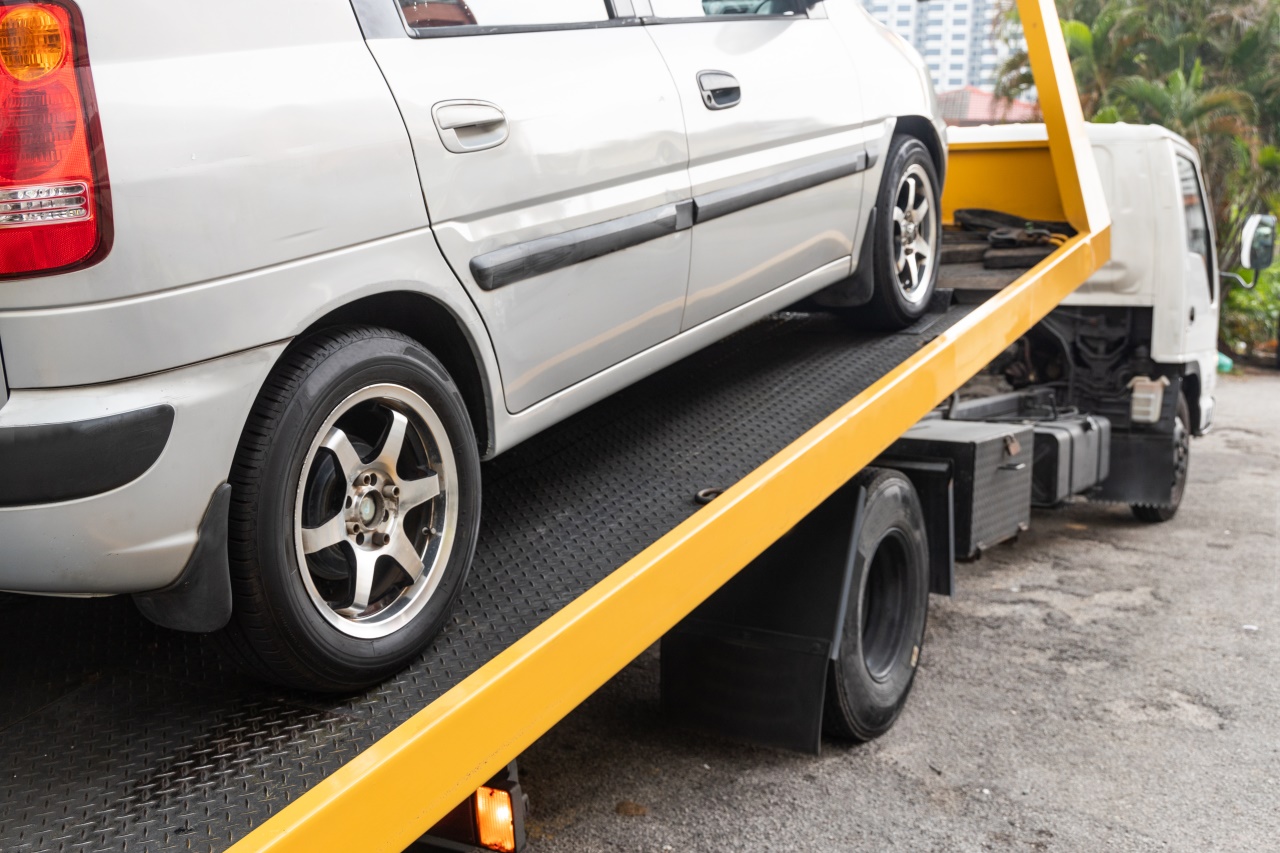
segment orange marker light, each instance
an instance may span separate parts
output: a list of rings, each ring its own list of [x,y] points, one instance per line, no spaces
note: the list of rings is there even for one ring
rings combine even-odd
[[[507,853],[512,853],[516,850],[514,816],[510,792],[487,787],[480,787],[475,793],[476,811],[480,844],[490,849]]]
[[[66,41],[63,30],[57,18],[48,10],[39,6],[22,6],[0,18],[0,63],[6,72],[18,81],[27,82],[37,80],[51,73],[61,65],[66,54]]]

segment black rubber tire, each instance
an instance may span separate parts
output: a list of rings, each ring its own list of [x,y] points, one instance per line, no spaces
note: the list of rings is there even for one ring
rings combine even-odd
[[[924,168],[934,191],[935,204],[940,207],[942,189],[934,162],[927,147],[915,137],[898,135],[893,138],[888,150],[876,204],[877,215],[872,260],[875,286],[870,303],[857,309],[848,309],[850,316],[859,326],[894,331],[910,326],[926,313],[937,285],[940,257],[931,264],[924,297],[917,305],[908,302],[897,287],[897,272],[894,261],[896,250],[892,212],[899,183],[910,167],[917,164]],[[937,209],[931,220],[936,231],[936,248],[941,252],[941,210]]]
[[[397,672],[419,655],[448,617],[468,571],[477,541],[480,510],[480,469],[475,437],[461,394],[441,363],[417,342],[394,331],[368,327],[329,329],[291,344],[264,384],[245,427],[229,479],[233,490],[229,530],[229,550],[234,600],[232,622],[218,635],[223,647],[255,676],[286,686],[320,692],[347,692],[370,686]],[[403,628],[375,640],[359,639],[340,632],[321,616],[301,581],[293,537],[293,511],[297,485],[311,441],[329,413],[352,393],[377,383],[397,383],[417,393],[436,411],[453,446],[460,494],[456,541],[438,587],[422,611]]]
[[[1131,511],[1137,520],[1150,524],[1164,523],[1173,519],[1177,514],[1184,496],[1189,473],[1191,434],[1192,425],[1189,406],[1184,394],[1179,393],[1176,414],[1179,423],[1175,428],[1173,453],[1175,454],[1175,470],[1171,504],[1164,506],[1156,506],[1140,504],[1131,505]],[[1177,458],[1180,453],[1185,453],[1185,460],[1180,465]]]
[[[864,743],[885,734],[898,718],[911,690],[924,638],[929,596],[929,549],[923,511],[912,483],[899,472],[881,469],[865,469],[856,480],[866,489],[867,499],[857,539],[855,561],[837,659],[829,666],[823,729],[830,737]]]

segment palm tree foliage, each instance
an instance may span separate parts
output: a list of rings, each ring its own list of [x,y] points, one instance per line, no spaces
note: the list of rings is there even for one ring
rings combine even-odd
[[[1225,269],[1236,267],[1244,219],[1255,212],[1280,212],[1280,0],[1056,0],[1087,119],[1161,124],[1188,138],[1199,150],[1213,194],[1221,263]],[[997,74],[997,94],[1014,98],[1034,87],[1025,53],[1014,53]],[[1233,293],[1226,306],[1248,304],[1260,312],[1280,312],[1280,286],[1247,297]],[[1012,40],[1018,24],[1015,0],[1005,0],[997,27]],[[1232,330],[1259,325],[1229,316],[1224,319],[1224,334],[1233,339]]]

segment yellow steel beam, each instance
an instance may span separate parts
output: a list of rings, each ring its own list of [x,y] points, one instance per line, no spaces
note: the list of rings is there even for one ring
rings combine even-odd
[[[985,366],[1097,270],[1110,256],[1110,221],[1088,144],[1052,0],[1019,0],[1049,134],[1058,191],[1069,219],[1082,232],[1041,265],[978,309],[703,509],[402,725],[278,813],[232,848],[233,852],[316,853],[320,851],[400,851],[825,500],[925,414]]]
[[[1092,149],[1089,143],[1078,91],[1054,0],[1018,0],[1018,8],[1025,35],[1034,78],[1038,88],[1041,109],[1047,129],[1060,194],[1068,220],[1079,232],[1100,234],[1110,229],[1111,219]],[[1109,259],[1109,250],[1103,260]]]

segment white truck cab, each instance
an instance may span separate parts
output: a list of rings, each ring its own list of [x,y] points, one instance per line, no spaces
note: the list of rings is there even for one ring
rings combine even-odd
[[[1187,482],[1192,437],[1204,435],[1213,426],[1217,363],[1217,337],[1224,280],[1239,278],[1220,271],[1209,197],[1197,151],[1187,140],[1160,126],[1088,125],[1088,132],[1113,221],[1111,260],[987,370],[989,374],[1003,376],[1016,391],[1051,387],[1058,406],[1106,419],[1114,433],[1109,441],[1110,477],[1086,491],[1089,499],[1130,505],[1141,521],[1166,522],[1175,516]],[[1029,124],[949,129],[950,145],[1048,150],[1046,126]],[[1243,265],[1251,270],[1268,267],[1274,254],[1275,219],[1254,215],[1245,230]],[[1031,216],[1027,211],[1005,211],[1016,216]]]
[[[1199,156],[1190,142],[1163,127],[1122,124],[1094,124],[1087,127],[1113,220],[1111,260],[1062,304],[1066,307],[1150,309],[1149,359],[1182,375],[1192,420],[1191,431],[1203,436],[1213,425],[1217,361],[1217,340],[1222,290],[1210,204]],[[1024,124],[950,129],[950,143],[1048,143],[1044,124]]]

